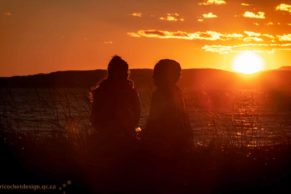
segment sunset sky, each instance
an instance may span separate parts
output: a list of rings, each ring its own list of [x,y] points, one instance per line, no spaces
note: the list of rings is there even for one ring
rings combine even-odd
[[[129,64],[131,68],[151,68],[160,58],[170,58],[179,61],[183,68],[215,68],[227,70],[231,70],[231,65],[234,58],[240,51],[253,50],[264,59],[267,70],[291,65],[291,0],[197,0],[105,0],[0,0],[0,76],[23,75],[68,70],[88,70],[106,68],[108,62],[114,54],[121,55]]]

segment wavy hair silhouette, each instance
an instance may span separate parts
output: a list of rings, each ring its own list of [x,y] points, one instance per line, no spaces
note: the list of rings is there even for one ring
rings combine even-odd
[[[159,157],[163,155],[169,157],[177,158],[176,155],[188,152],[192,146],[192,131],[188,117],[185,108],[182,92],[176,84],[180,77],[181,67],[177,61],[169,59],[162,59],[154,66],[153,77],[156,88],[152,95],[150,111],[147,123],[143,135],[143,140],[146,146],[154,155]]]

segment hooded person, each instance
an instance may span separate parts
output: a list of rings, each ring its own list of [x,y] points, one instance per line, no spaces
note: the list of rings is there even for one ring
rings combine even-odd
[[[132,81],[128,79],[128,63],[118,56],[114,56],[111,60],[108,65],[108,74],[107,78],[102,81],[99,85],[93,92],[93,102],[91,116],[91,122],[97,134],[105,138],[118,139],[124,139],[133,140],[135,137],[135,129],[138,125],[140,114],[140,104],[138,95],[135,89]]]
[[[88,154],[81,159],[90,162],[85,165],[85,176],[87,179],[89,186],[97,193],[114,193],[114,189],[122,187],[123,188],[128,188],[131,178],[134,173],[133,169],[129,168],[134,160],[136,148],[136,138],[135,129],[138,125],[140,114],[140,105],[139,98],[132,81],[128,79],[129,70],[127,62],[118,56],[114,56],[110,61],[108,65],[108,73],[107,78],[101,81],[96,88],[96,89],[91,92],[93,102],[91,116],[91,123],[94,129],[94,133],[89,137],[87,142],[88,146]]]

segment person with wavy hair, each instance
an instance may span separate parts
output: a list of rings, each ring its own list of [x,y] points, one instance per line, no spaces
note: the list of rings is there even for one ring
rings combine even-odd
[[[153,78],[156,88],[152,95],[149,117],[143,133],[143,140],[148,148],[158,157],[174,157],[189,151],[192,145],[192,131],[188,117],[185,108],[182,92],[176,84],[180,77],[181,69],[180,65],[177,61],[169,59],[162,59],[155,65],[153,73]]]

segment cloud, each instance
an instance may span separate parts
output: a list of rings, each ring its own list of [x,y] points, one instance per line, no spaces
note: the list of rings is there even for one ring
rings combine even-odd
[[[256,37],[262,36],[261,35],[261,33],[253,32],[249,31],[245,31],[243,32],[249,36]]]
[[[244,37],[243,41],[245,42],[249,42],[253,41],[254,42],[258,42],[269,41],[274,42],[275,38],[276,37],[270,34],[263,34],[256,32],[248,31],[244,31],[244,33],[248,36]]]
[[[180,31],[172,32],[160,30],[151,29],[149,30],[140,30],[136,32],[129,32],[128,35],[132,37],[141,37],[152,38],[169,39],[186,39],[191,40],[191,39],[187,33],[185,32]]]
[[[223,34],[224,37],[229,38],[237,38],[235,39],[239,38],[242,38],[243,36],[243,34],[237,33],[230,33],[228,34]]]
[[[251,37],[246,37],[242,40],[245,42],[263,42],[264,41],[263,38],[258,37],[254,37],[250,36]]]
[[[2,14],[5,16],[12,16],[13,15],[12,12],[8,11],[7,11]]]
[[[265,13],[263,12],[257,12],[257,13],[249,11],[245,11],[243,15],[244,17],[248,18],[261,19],[265,19]]]
[[[237,33],[231,33],[227,31],[217,31],[213,30],[201,31],[167,30],[152,28],[154,29],[142,29],[127,33],[131,37],[141,38],[170,39],[193,41],[194,45],[196,43],[205,45],[201,47],[202,51],[222,54],[233,53],[243,50],[251,50],[268,53],[280,50],[286,50],[291,51],[291,35],[288,31],[284,33],[268,33],[261,31],[242,30],[238,31],[231,31]],[[262,10],[253,11],[246,7],[251,5],[247,3],[239,3],[238,6],[245,6],[247,10],[242,12],[243,17],[254,19],[249,21],[253,24],[267,27],[270,26],[278,26],[278,21],[273,21],[265,15],[268,14]],[[160,20],[173,22],[184,21],[182,17],[177,13],[167,13],[159,18]],[[203,22],[211,18],[219,18],[215,11],[209,10],[206,12],[202,13],[200,17],[196,18],[197,22]],[[276,7],[276,10],[291,12],[291,5],[281,4]],[[199,5],[221,5],[229,2],[222,1],[225,3],[218,3],[218,1],[204,1]],[[281,25],[287,28],[291,26],[291,22],[282,22]]]
[[[219,17],[211,12],[207,13],[206,13],[202,15],[204,17],[202,18],[207,18],[207,19],[211,18],[215,18]]]
[[[205,45],[201,48],[207,52],[217,53],[222,54],[227,54],[231,52],[232,52],[233,46],[216,45],[215,45]]]
[[[149,30],[140,30],[136,32],[129,32],[128,35],[132,37],[143,37],[150,38],[171,39],[177,39],[192,40],[196,40],[217,41],[225,41],[235,39],[240,39],[244,37],[244,35],[243,34],[233,33],[225,34],[213,31],[207,31],[203,32],[197,31],[199,32],[190,33],[182,31],[175,31],[175,32],[160,30],[151,29]]]
[[[169,39],[191,40],[193,41],[197,40],[201,41],[218,42],[229,42],[238,44],[239,43],[246,45],[246,43],[251,44],[259,44],[257,43],[266,44],[273,44],[278,43],[282,44],[282,42],[291,42],[291,34],[276,35],[249,31],[245,31],[242,33],[224,33],[213,31],[199,31],[195,32],[175,31],[168,31],[162,30],[150,29],[148,30],[140,30],[136,32],[129,32],[128,35],[132,37],[141,38],[141,37],[146,38]],[[213,49],[220,50],[218,51],[222,53],[227,51],[225,50],[230,48],[226,47],[220,48],[212,47],[207,50],[213,51]]]
[[[280,4],[277,6],[276,5],[276,10],[279,11],[285,11],[291,13],[291,5],[282,3]]]
[[[175,22],[178,21],[184,21],[184,18],[181,18],[179,14],[177,13],[167,13],[167,15],[165,16],[160,17],[159,19],[163,21]]]
[[[131,16],[136,17],[142,17],[142,13],[140,12],[134,12],[130,14]]]
[[[236,53],[245,50],[251,50],[255,51],[260,52],[272,53],[279,50],[291,50],[291,44],[278,44],[274,43],[268,44],[261,43],[259,44],[247,44],[229,45],[204,45],[202,48],[204,51],[209,52],[217,53],[222,54]]]
[[[111,41],[104,41],[104,44],[110,45],[114,43]]]
[[[193,39],[202,40],[207,40],[211,41],[218,40],[222,38],[222,34],[214,31],[208,31],[204,32],[199,32],[191,33],[190,35]]]
[[[250,4],[246,3],[241,3],[242,6],[250,6]]]
[[[285,34],[283,35],[277,35],[279,41],[283,42],[290,41],[291,41],[291,34]]]
[[[199,3],[198,5],[204,5],[204,6],[216,4],[214,5],[221,5],[226,4],[226,1],[224,0],[204,0],[204,1]]]
[[[272,40],[272,42],[275,38],[275,36],[268,34],[263,34],[261,35]]]

